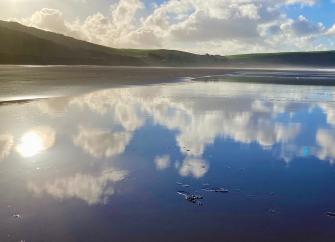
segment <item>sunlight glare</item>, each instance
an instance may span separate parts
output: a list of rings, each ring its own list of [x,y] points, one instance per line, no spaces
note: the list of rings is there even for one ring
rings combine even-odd
[[[31,157],[36,155],[41,152],[44,148],[43,141],[42,137],[35,132],[34,131],[30,131],[22,136],[21,141],[21,143],[17,146],[17,150],[21,156],[26,157]]]
[[[34,128],[23,134],[23,135],[20,140],[20,142],[16,147],[16,151],[23,157],[27,158],[32,157],[42,152],[43,151],[47,150],[53,146],[55,142],[55,137],[56,135],[55,130],[49,127],[45,126],[40,126]]]

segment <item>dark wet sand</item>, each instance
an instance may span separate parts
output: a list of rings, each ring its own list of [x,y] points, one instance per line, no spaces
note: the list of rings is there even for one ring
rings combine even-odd
[[[335,85],[335,73],[331,71],[306,70],[265,70],[210,68],[178,68],[144,67],[117,67],[95,66],[0,66],[0,102],[9,102],[21,100],[29,100],[39,98],[72,95],[103,88],[118,87],[125,85],[146,85],[162,83],[168,83],[193,79],[205,81],[229,81],[259,83],[291,84],[298,85]]]
[[[89,90],[101,88],[116,87],[127,85],[145,85],[161,83],[169,83],[179,81],[184,78],[190,77],[192,78],[213,75],[223,75],[228,71],[224,69],[204,68],[155,68],[117,67],[91,66],[6,66],[0,66],[0,101],[26,100],[51,96],[60,96],[77,94],[77,92],[84,92]]]

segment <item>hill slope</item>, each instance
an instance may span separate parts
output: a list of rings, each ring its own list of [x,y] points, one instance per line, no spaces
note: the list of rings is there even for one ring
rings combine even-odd
[[[25,64],[48,65],[56,64],[63,65],[114,65],[137,66],[223,66],[246,67],[294,66],[335,67],[335,51],[313,52],[298,52],[240,55],[229,56],[205,55],[198,55],[186,52],[171,50],[156,50],[116,49],[94,44],[58,34],[30,27],[25,26],[15,22],[0,21],[0,64]]]
[[[204,55],[198,55],[185,52],[170,50],[134,50],[110,48],[75,39],[67,36],[29,27],[13,22],[0,21],[0,64],[70,64],[119,65],[142,66],[156,65],[161,66],[181,66],[218,65],[222,64],[225,59],[224,57]]]
[[[255,54],[235,55],[231,56],[227,56],[226,64],[228,65],[230,64],[244,66],[260,66],[264,65],[269,66],[298,66],[329,67],[335,67],[335,51],[322,51],[316,52],[287,52],[277,53]]]

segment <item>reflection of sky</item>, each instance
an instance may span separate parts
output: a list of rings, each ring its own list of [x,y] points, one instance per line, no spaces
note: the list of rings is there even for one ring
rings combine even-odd
[[[0,158],[3,163],[29,159],[42,166],[44,162],[56,169],[46,177],[27,177],[28,189],[38,195],[47,193],[56,199],[76,198],[91,204],[104,203],[115,193],[117,185],[128,176],[137,164],[132,166],[119,162],[129,156],[136,160],[148,158],[158,172],[175,169],[177,174],[183,177],[203,178],[211,170],[212,164],[207,151],[211,149],[224,150],[228,147],[224,141],[245,145],[244,149],[251,149],[256,146],[264,152],[271,152],[274,159],[290,162],[299,157],[314,157],[331,162],[335,159],[335,133],[333,129],[335,122],[335,88],[260,85],[211,82],[124,88],[98,91],[76,97],[59,98],[1,107],[0,114],[3,118],[0,133]],[[171,138],[175,145],[169,144]]]
[[[52,147],[55,141],[55,134],[54,130],[48,127],[35,127],[34,129],[27,132],[22,136],[20,142],[17,146],[17,150],[19,154],[23,157],[32,157],[43,151],[48,149]]]

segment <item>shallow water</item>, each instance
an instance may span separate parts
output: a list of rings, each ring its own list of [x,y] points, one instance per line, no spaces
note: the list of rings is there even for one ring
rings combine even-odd
[[[0,241],[210,241],[305,241],[334,241],[335,231],[335,220],[326,213],[335,211],[335,168],[333,164],[335,157],[335,88],[328,87],[212,82],[189,82],[187,83],[105,89],[77,96],[62,97],[0,106]],[[184,194],[201,195],[201,206],[185,199]],[[212,192],[218,188],[228,189],[228,193]]]

